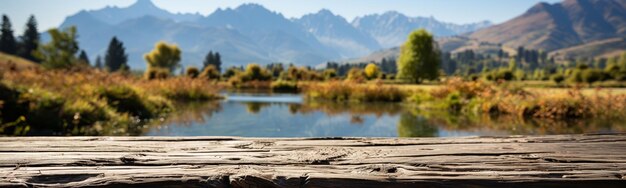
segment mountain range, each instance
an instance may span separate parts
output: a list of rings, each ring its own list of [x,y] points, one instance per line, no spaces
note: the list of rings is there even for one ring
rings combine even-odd
[[[520,46],[530,49],[548,51],[550,56],[558,60],[568,60],[583,57],[593,58],[598,57],[612,57],[626,50],[626,1],[622,0],[566,0],[561,2],[552,4],[546,3],[538,3],[521,15],[502,23],[457,36],[449,37],[441,37],[437,39],[440,47],[443,51],[457,52],[469,49],[481,52],[496,53],[499,48],[515,56],[515,49]],[[346,61],[351,63],[362,62],[379,61],[383,58],[396,58],[399,54],[399,47],[377,51],[362,57]]]
[[[419,28],[424,28],[434,33],[435,36],[452,36],[470,32],[492,25],[488,21],[462,25],[442,22],[430,17],[411,17],[392,11],[381,14],[374,14],[356,18],[351,22],[325,9],[297,18],[288,19],[280,13],[274,12],[258,4],[243,4],[236,8],[219,9],[208,15],[171,13],[156,6],[149,0],[139,0],[129,7],[107,7],[96,10],[84,10],[67,17],[59,28],[77,26],[80,46],[93,58],[97,55],[103,56],[109,41],[114,36],[118,37],[124,44],[129,55],[129,65],[134,69],[145,69],[143,54],[151,50],[156,42],[163,41],[177,44],[183,51],[182,64],[200,66],[204,57],[210,51],[218,51],[222,55],[225,66],[243,65],[252,62],[264,64],[274,62],[294,63],[300,65],[316,65],[327,61],[358,57],[389,47],[399,46],[410,32]]]

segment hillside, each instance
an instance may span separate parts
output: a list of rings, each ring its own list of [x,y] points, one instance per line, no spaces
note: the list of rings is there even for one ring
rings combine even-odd
[[[398,47],[394,47],[396,48],[390,48],[377,51],[371,53],[365,56],[358,58],[351,59],[343,61],[345,63],[354,63],[375,62],[381,62],[383,58],[388,59],[397,59],[400,53],[400,48]]]
[[[548,55],[558,60],[573,59],[585,57],[585,58],[606,57],[611,57],[618,56],[621,52],[626,51],[626,37],[622,38],[616,37],[618,38],[611,38],[603,40],[600,40],[579,45],[554,51]]]
[[[16,56],[0,52],[0,69],[10,68],[11,64],[12,64],[16,66],[16,68],[20,69],[32,67],[38,67],[38,64],[35,63],[26,59]]]
[[[534,49],[541,49],[549,51],[565,48],[593,41],[622,36],[626,36],[626,1],[616,0],[567,0],[563,2],[552,4],[544,3],[540,3],[531,8],[525,13],[506,22],[474,32],[468,37],[478,40],[493,43],[497,43],[512,47],[523,46]]]

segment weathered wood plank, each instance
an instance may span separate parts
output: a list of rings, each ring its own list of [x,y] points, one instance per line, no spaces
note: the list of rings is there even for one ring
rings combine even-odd
[[[69,187],[92,186],[121,187],[129,186],[210,187],[371,187],[420,186],[427,187],[490,186],[524,187],[529,186],[582,187],[626,187],[626,134],[605,135],[571,135],[537,136],[437,138],[250,138],[224,137],[0,137],[0,186],[40,186]]]

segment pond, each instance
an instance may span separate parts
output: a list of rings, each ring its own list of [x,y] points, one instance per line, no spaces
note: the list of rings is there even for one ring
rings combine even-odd
[[[347,103],[313,102],[305,101],[300,94],[270,93],[252,93],[226,92],[227,99],[220,101],[182,105],[178,107],[178,111],[159,123],[148,125],[137,134],[147,136],[235,136],[258,137],[440,137],[487,135],[491,136],[506,135],[531,135],[622,132],[626,130],[626,121],[611,119],[556,120],[542,119],[526,119],[515,116],[470,116],[450,113],[443,111],[421,111],[406,104],[398,103]]]

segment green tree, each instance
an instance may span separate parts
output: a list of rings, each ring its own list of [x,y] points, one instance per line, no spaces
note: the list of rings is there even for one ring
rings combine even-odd
[[[620,68],[622,71],[626,71],[626,52],[623,52],[620,56],[619,61],[617,63]]]
[[[3,15],[2,20],[2,25],[0,31],[0,51],[9,54],[16,54],[17,50],[17,45],[13,32],[12,28],[11,23],[7,15]]]
[[[37,62],[37,58],[34,55],[34,51],[36,51],[39,45],[40,37],[40,35],[37,28],[37,22],[34,16],[32,15],[31,15],[26,25],[26,28],[23,34],[20,38],[20,42],[18,51],[18,55],[34,62]]]
[[[514,71],[517,69],[517,62],[515,58],[512,58],[509,60],[508,69],[513,72]]]
[[[419,83],[426,79],[434,79],[438,77],[440,62],[440,57],[439,52],[432,35],[423,29],[421,29],[411,33],[403,46],[402,45],[400,56],[397,62],[398,66],[398,78],[408,80],[413,83]]]
[[[378,78],[380,74],[380,70],[378,66],[377,65],[373,63],[369,63],[365,68],[365,74],[368,79],[371,79]]]
[[[152,51],[144,55],[144,58],[148,64],[148,68],[158,68],[167,69],[171,73],[181,65],[179,63],[181,59],[181,50],[177,46],[172,44],[168,44],[164,42],[158,42],[155,47]]]
[[[214,52],[210,51],[209,52],[206,56],[203,63],[203,69],[210,65],[213,65],[220,73],[221,71],[221,64],[222,64],[220,55],[218,52],[212,53]]]
[[[86,65],[90,65],[90,62],[88,57],[85,51],[83,50],[81,50],[78,58],[78,62]]]
[[[100,56],[97,56],[95,62],[94,67],[98,69],[102,69],[103,67],[102,60]]]
[[[79,48],[77,40],[77,34],[76,27],[72,26],[72,27],[67,28],[63,31],[56,29],[50,29],[48,32],[52,39],[49,43],[40,46],[34,56],[41,60],[44,67],[51,68],[69,68],[77,62],[75,55],[78,52]]]
[[[125,48],[122,42],[120,41],[115,37],[114,36],[111,40],[107,49],[107,52],[104,59],[104,65],[107,70],[113,72],[120,70],[123,70],[124,66],[126,69],[130,66],[127,65],[128,57],[128,56],[125,51]]]

